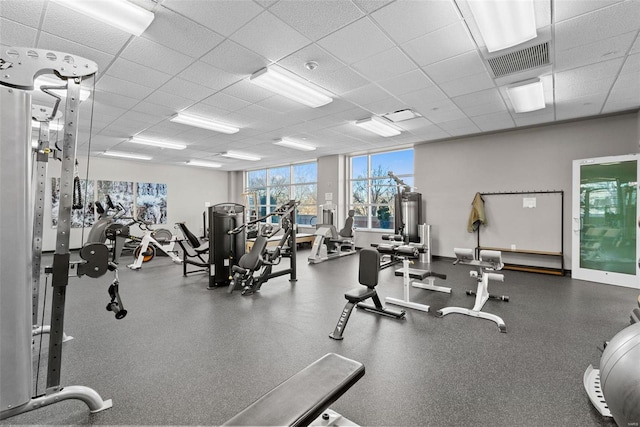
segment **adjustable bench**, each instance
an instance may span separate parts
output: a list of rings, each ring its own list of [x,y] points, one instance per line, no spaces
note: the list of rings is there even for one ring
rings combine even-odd
[[[333,416],[332,425],[340,425],[335,423],[341,417],[334,412],[326,409],[332,404],[365,374],[364,364],[333,353],[328,353],[267,393],[241,412],[222,425],[227,426],[307,426],[321,416],[324,421],[322,425],[329,425],[326,420]]]

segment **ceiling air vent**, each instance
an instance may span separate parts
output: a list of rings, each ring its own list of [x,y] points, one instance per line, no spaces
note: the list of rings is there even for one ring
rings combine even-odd
[[[515,73],[551,64],[549,63],[549,42],[545,42],[540,44],[516,51],[500,56],[491,58],[487,60],[490,67],[496,78]]]

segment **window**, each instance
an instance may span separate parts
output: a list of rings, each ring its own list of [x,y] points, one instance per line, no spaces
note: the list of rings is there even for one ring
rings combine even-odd
[[[296,223],[301,224],[315,224],[317,211],[317,162],[312,162],[251,171],[245,173],[246,193],[256,193],[258,211],[255,214],[261,218],[292,199],[300,202],[297,211]],[[277,218],[272,218],[272,222],[278,222]]]
[[[414,162],[414,154],[413,149],[405,150],[350,157],[350,196],[349,209],[355,210],[354,225],[359,228],[380,229],[394,229],[394,218],[395,214],[394,199],[397,189],[397,185],[394,180],[389,177],[389,172],[392,172],[410,186],[414,186],[413,168]]]

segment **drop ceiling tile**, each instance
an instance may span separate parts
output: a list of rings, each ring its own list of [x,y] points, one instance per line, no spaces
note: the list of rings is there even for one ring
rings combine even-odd
[[[458,22],[418,38],[405,43],[402,46],[408,53],[411,58],[421,66],[426,66],[461,54],[469,51],[475,49],[475,45],[464,26],[464,22]]]
[[[473,121],[468,118],[463,118],[439,123],[438,126],[445,131],[452,135],[458,135],[472,133],[476,132],[480,132],[480,130]]]
[[[493,131],[502,129],[513,128],[515,124],[510,114],[508,113],[494,113],[485,115],[472,118],[473,122],[484,132]]]
[[[98,78],[102,71],[106,69],[113,60],[114,56],[95,49],[79,44],[41,31],[38,43],[38,48],[56,50],[61,52],[74,54],[94,62],[98,65]]]
[[[171,93],[165,92],[158,89],[145,99],[144,102],[147,102],[160,105],[171,109],[176,112],[180,111],[194,103],[194,101]]]
[[[6,19],[0,17],[0,39],[3,45],[8,46],[33,47],[35,46],[38,31],[34,28]]]
[[[477,51],[470,51],[457,56],[422,68],[427,74],[436,84],[440,84],[487,71],[480,56]]]
[[[384,31],[387,32],[396,43],[401,44],[410,40],[434,31],[460,20],[454,2],[449,0],[437,1],[409,1],[401,0],[393,3],[372,13],[371,17],[380,24]]]
[[[106,73],[106,75],[114,77],[134,83],[153,88],[156,88],[167,82],[172,76],[167,74],[122,58],[118,58],[110,65]]]
[[[225,88],[222,92],[248,102],[251,103],[255,103],[272,96],[274,96],[274,93],[268,90],[255,85],[251,83],[246,79],[244,79],[236,83],[229,87]]]
[[[394,124],[405,131],[409,131],[415,133],[421,129],[425,129],[433,124],[427,119],[423,117],[418,117],[413,119],[407,120],[400,122]]]
[[[635,72],[621,74],[616,81],[606,101],[603,113],[633,109],[637,109],[640,104],[640,76],[637,71]]]
[[[568,99],[558,99],[555,106],[556,116],[556,120],[564,120],[595,115],[599,114],[604,104],[606,97],[606,93],[601,93],[597,94],[590,94],[585,96]]]
[[[199,101],[211,95],[217,91],[191,82],[177,77],[175,77],[163,85],[160,89],[161,91],[195,101]]]
[[[493,80],[486,71],[481,73],[461,78],[441,84],[440,87],[449,97],[453,97],[476,92],[486,89],[489,89],[496,86]]]
[[[252,1],[223,0],[209,1],[193,0],[165,0],[162,5],[187,17],[222,35],[227,37],[246,24],[265,9]]]
[[[99,92],[95,94],[96,102],[100,101],[101,103],[115,107],[124,109],[129,110],[141,100],[133,98],[114,93],[106,92]]]
[[[131,37],[131,35],[121,30],[106,24],[63,6],[54,2],[48,2],[47,8],[41,30],[57,36],[113,55],[117,54]]]
[[[428,78],[422,70],[417,69],[406,73],[398,75],[388,79],[376,82],[377,84],[393,94],[400,95],[424,89],[433,86],[433,82]]]
[[[156,103],[148,102],[150,101],[146,100],[139,103],[130,110],[147,114],[162,118],[166,118],[172,116],[176,112],[174,109],[164,105],[160,105]]]
[[[561,22],[566,20],[572,18],[612,5],[621,1],[622,0],[592,0],[586,1],[564,0],[556,0],[553,2],[555,18],[555,22]]]
[[[97,93],[108,92],[117,94],[141,100],[145,98],[152,93],[154,89],[110,76],[106,75],[100,78],[96,86]]]
[[[624,58],[619,58],[563,72],[556,73],[555,80],[555,92],[557,101],[581,97],[597,92],[608,92],[615,78],[622,65]]]
[[[636,1],[627,1],[565,21],[555,24],[555,46],[556,50],[564,50],[624,34],[629,32],[638,30],[638,22],[640,19],[640,2]]]
[[[386,51],[379,53],[357,62],[353,63],[351,67],[365,77],[373,81],[384,80],[408,72],[418,67],[398,48],[393,48]]]
[[[579,46],[569,49],[555,52],[555,71],[562,71],[624,56],[631,46],[637,35],[637,31],[633,31],[622,35]]]
[[[347,91],[366,84],[366,81],[351,70],[345,69],[345,64],[316,44],[311,44],[279,61],[278,65],[291,72],[301,77],[334,93],[338,93],[326,87],[329,86],[334,90],[336,81],[344,81],[349,80],[354,77],[362,82],[357,86],[340,84],[340,91]],[[315,69],[309,69],[304,65],[312,61],[318,65]],[[349,75],[339,72],[349,70]]]
[[[203,100],[202,99],[202,103],[213,106],[217,108],[225,110],[231,112],[236,111],[250,105],[250,102],[235,97],[222,92],[218,92]]]
[[[388,98],[390,94],[382,89],[372,84],[371,84],[346,93],[342,97],[346,100],[360,106],[383,100]]]
[[[346,66],[338,70],[327,73],[319,74],[313,78],[313,82],[331,93],[338,95],[344,95],[344,94],[362,87],[368,84],[369,81],[348,67]]]
[[[527,113],[519,113],[521,114],[514,113],[513,117],[515,122],[517,126],[529,126],[537,124],[552,122],[555,120],[555,112],[552,106],[544,109],[533,112]]]
[[[365,17],[356,21],[318,41],[318,44],[346,64],[351,64],[391,48],[395,45],[369,18]]]
[[[432,86],[423,89],[401,95],[399,98],[410,108],[418,109],[416,108],[429,109],[438,105],[438,103],[448,100],[445,94],[436,86]]]
[[[352,2],[365,11],[370,13],[394,1],[395,0],[352,0]]]
[[[232,40],[250,49],[254,52],[272,61],[277,61],[294,51],[298,50],[312,42],[311,41],[288,25],[283,22],[267,11],[265,11],[253,20],[250,26],[243,27],[231,36]]]
[[[468,117],[454,104],[450,102],[446,102],[437,107],[432,108],[427,110],[419,110],[422,115],[433,123],[436,124],[466,118],[464,117]]]
[[[436,125],[429,125],[421,128],[412,130],[411,133],[406,135],[407,138],[410,138],[405,141],[408,143],[417,143],[421,142],[447,138],[449,134]],[[412,134],[415,138],[411,138]]]
[[[33,0],[29,1],[19,0],[2,0],[0,3],[0,15],[4,18],[29,27],[38,28],[43,9],[45,3],[44,0]]]
[[[231,74],[248,76],[268,65],[269,61],[263,57],[231,40],[227,39],[201,58],[202,61]]]
[[[317,0],[310,2],[305,2],[297,0],[282,0],[268,10],[274,15],[304,35],[311,40],[315,41],[363,16],[365,14],[352,3],[347,1],[337,2],[333,0]]]
[[[189,56],[173,50],[147,39],[141,38],[134,38],[121,53],[120,57],[127,59],[135,63],[155,69],[161,72],[174,75],[186,68],[195,60]]]
[[[497,105],[504,105],[502,98],[498,89],[494,88],[489,89],[455,97],[451,99],[461,108],[471,107],[488,104]]]
[[[177,76],[183,79],[211,89],[220,90],[238,81],[242,78],[241,76],[228,73],[205,63],[201,61],[196,61],[180,73]]]
[[[406,104],[394,97],[390,97],[388,98],[370,103],[364,104],[363,107],[372,113],[378,115],[382,115],[405,109],[407,108]]]
[[[160,7],[155,13],[155,17],[151,24],[142,35],[142,37],[194,58],[199,58],[224,40],[222,36],[166,8]]]
[[[294,111],[299,110],[304,107],[299,103],[282,96],[276,95],[271,97],[270,97],[256,103],[256,105],[281,113],[288,113]]]
[[[640,53],[636,54],[628,55],[625,61],[622,69],[620,73],[622,75],[629,74],[633,74],[640,77]]]
[[[636,53],[640,53],[640,33],[637,37],[633,46],[629,53],[629,54]]]

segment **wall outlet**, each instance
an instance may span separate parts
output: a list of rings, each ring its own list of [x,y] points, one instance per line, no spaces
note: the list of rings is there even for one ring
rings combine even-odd
[[[515,251],[516,250],[516,246],[515,244],[511,244],[511,250]]]

